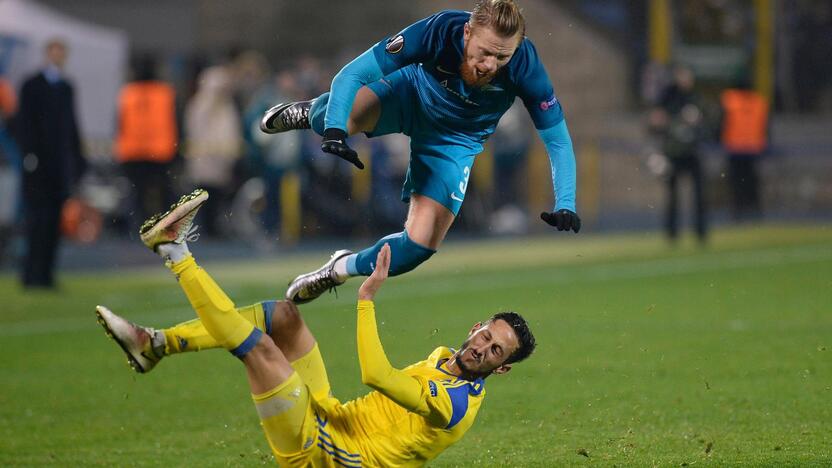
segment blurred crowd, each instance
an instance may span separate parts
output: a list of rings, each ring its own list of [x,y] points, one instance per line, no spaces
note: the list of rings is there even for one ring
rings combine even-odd
[[[56,250],[62,236],[89,243],[103,236],[136,237],[142,222],[154,213],[163,211],[180,196],[199,186],[208,190],[212,199],[197,217],[201,235],[215,239],[241,239],[263,250],[313,237],[374,236],[400,228],[408,208],[401,200],[401,189],[409,161],[409,140],[401,134],[369,139],[360,134],[350,138],[368,167],[363,172],[320,150],[320,137],[312,131],[267,135],[258,130],[260,118],[267,109],[281,102],[311,99],[328,90],[334,70],[316,58],[304,57],[273,70],[259,52],[243,51],[221,60],[195,60],[188,80],[177,83],[165,78],[167,66],[151,54],[135,55],[113,111],[117,121],[113,144],[106,158],[85,156],[79,137],[72,83],[63,73],[64,63],[71,58],[71,47],[56,39],[47,46],[44,68],[35,72],[17,93],[7,81],[0,81],[0,188],[0,258],[19,253],[25,286],[52,287]],[[463,214],[459,229],[481,229],[495,218],[498,232],[523,232],[527,217],[524,210],[523,173],[532,135],[528,119],[515,107],[493,137],[495,180],[479,188],[476,181],[469,190],[469,209]],[[9,246],[16,234],[21,241],[16,249]]]

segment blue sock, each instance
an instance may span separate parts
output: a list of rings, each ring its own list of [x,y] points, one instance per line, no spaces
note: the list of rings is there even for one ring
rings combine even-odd
[[[391,250],[391,262],[389,276],[396,276],[410,271],[431,257],[436,251],[413,242],[408,236],[405,230],[382,238],[374,245],[347,258],[347,273],[352,276],[369,276],[373,271],[378,253],[385,243],[389,243]]]
[[[320,135],[323,135],[325,125],[324,121],[326,114],[327,105],[329,100],[329,92],[326,92],[314,100],[310,110],[309,118],[310,124],[313,130]]]

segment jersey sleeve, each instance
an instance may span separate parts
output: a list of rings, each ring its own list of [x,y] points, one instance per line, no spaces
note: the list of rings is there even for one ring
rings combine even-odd
[[[342,69],[334,78],[331,85],[330,95],[327,106],[324,129],[337,128],[346,131],[348,117],[357,93],[362,86],[379,79],[383,76],[374,56],[372,49],[368,49]]]
[[[421,63],[429,60],[435,56],[442,46],[448,36],[450,27],[449,12],[440,12],[413,24],[396,34],[377,43],[373,48],[373,52],[382,71],[386,75],[405,66],[415,63]]]
[[[451,429],[464,418],[468,411],[469,395],[467,383],[453,383],[446,381],[440,381],[417,377],[425,389],[425,400],[427,411],[425,416],[429,423],[436,427]]]
[[[551,82],[534,46],[529,40],[525,39],[516,53],[518,61],[514,75],[514,79],[518,95],[522,100],[529,113],[536,128],[542,130],[550,128],[561,122],[564,117],[560,103],[555,95]]]
[[[576,164],[573,146],[565,120],[562,119],[559,123],[550,128],[539,130],[539,134],[545,145],[550,161],[555,203],[553,212],[564,208],[576,213]]]

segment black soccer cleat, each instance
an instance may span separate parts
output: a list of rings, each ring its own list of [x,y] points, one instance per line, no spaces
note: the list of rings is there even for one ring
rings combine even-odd
[[[275,134],[291,130],[310,129],[311,125],[309,121],[309,113],[313,100],[308,101],[304,101],[284,103],[279,104],[266,111],[260,122],[260,128],[262,132],[269,134]]]

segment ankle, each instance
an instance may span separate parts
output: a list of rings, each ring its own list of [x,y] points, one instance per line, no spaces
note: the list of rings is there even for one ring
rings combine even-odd
[[[186,241],[179,243],[174,242],[163,244],[158,246],[157,253],[164,259],[174,264],[186,259],[190,254]]]
[[[350,273],[349,268],[349,259],[355,256],[355,254],[351,254],[340,258],[334,263],[333,268],[333,273],[335,276],[336,281],[341,282],[345,281],[354,275]]]

